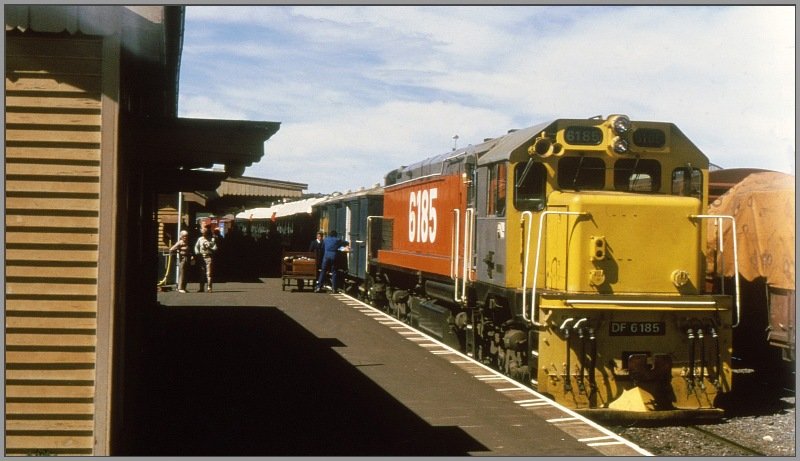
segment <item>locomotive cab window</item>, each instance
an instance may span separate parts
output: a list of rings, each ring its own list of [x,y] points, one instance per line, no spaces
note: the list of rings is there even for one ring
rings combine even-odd
[[[514,199],[514,206],[519,210],[526,211],[540,210],[544,207],[546,190],[545,188],[546,180],[546,170],[543,164],[536,162],[530,161],[526,163],[519,163],[515,166],[514,175],[515,192]]]
[[[503,163],[497,163],[489,167],[489,185],[487,211],[487,215],[503,216],[505,213],[506,189],[507,181],[507,164]]]
[[[673,171],[672,176],[672,188],[671,192],[673,195],[688,196],[692,196],[702,200],[703,183],[702,182],[702,173],[699,169],[688,167],[684,168],[678,168]]]
[[[661,167],[658,161],[650,159],[621,159],[616,162],[614,168],[614,184],[615,190],[621,191],[640,192],[657,192],[660,190],[661,176]]]
[[[589,190],[602,190],[605,186],[605,164],[603,159],[591,157],[582,156],[578,157],[568,157],[560,159],[558,165],[558,184],[560,189]]]

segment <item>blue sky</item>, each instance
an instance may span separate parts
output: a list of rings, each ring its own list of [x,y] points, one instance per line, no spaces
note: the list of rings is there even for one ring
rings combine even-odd
[[[386,172],[451,150],[458,134],[458,148],[555,118],[582,118],[623,112],[635,120],[673,121],[714,163],[727,168],[758,167],[795,174],[795,8],[788,6],[264,6],[187,6],[180,83],[179,115],[183,117],[277,121],[282,127],[266,144],[263,159],[247,169],[244,175],[306,183],[310,192],[348,191],[382,182]]]

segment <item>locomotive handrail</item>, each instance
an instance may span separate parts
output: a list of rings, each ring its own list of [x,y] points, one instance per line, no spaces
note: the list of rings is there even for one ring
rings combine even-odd
[[[454,283],[454,301],[458,302],[460,301],[458,293],[458,274],[459,252],[460,216],[460,209],[454,207],[453,211],[455,216],[453,232],[451,235],[451,257],[450,276]]]
[[[665,300],[661,301],[657,300],[623,300],[617,299],[609,300],[587,299],[566,299],[564,302],[569,305],[580,304],[613,305],[663,305],[670,306],[679,305],[702,306],[708,306],[715,305],[716,301],[681,301]]]
[[[718,243],[717,241],[718,250],[721,255],[724,263],[724,249],[723,242],[722,219],[730,219],[732,227],[732,239],[734,258],[734,272],[735,288],[736,292],[735,296],[736,308],[736,322],[732,324],[731,328],[737,328],[741,319],[740,310],[740,289],[739,278],[738,255],[735,218],[730,215],[690,215],[691,218],[700,219],[712,219],[716,220]],[[723,272],[720,279],[724,279],[724,267]],[[724,291],[724,283],[722,283],[723,289]]]
[[[467,281],[469,277],[470,266],[473,254],[473,250],[474,226],[473,221],[475,210],[474,208],[466,208],[464,216],[465,237],[464,240],[464,253],[461,301],[465,300],[466,296]]]
[[[371,231],[372,231],[371,225],[372,219],[379,218],[383,218],[383,216],[375,215],[367,216],[367,230],[366,228],[367,235],[365,249],[365,278],[368,273],[369,265],[369,260],[371,253],[371,249],[370,244],[372,237]]]
[[[526,231],[525,240],[526,244],[524,256],[523,275],[522,300],[522,312],[523,318],[527,323],[532,321],[526,316],[526,298],[527,282],[528,264],[530,233],[531,222],[533,218],[532,211],[524,211],[521,216],[521,223],[525,223],[525,217],[529,216],[528,224],[525,229]]]
[[[589,213],[587,212],[553,211],[545,211],[541,213],[539,220],[539,230],[537,238],[537,246],[534,267],[534,272],[531,293],[531,315],[529,321],[535,326],[542,326],[535,317],[536,309],[536,286],[538,278],[539,263],[541,247],[541,242],[543,233],[542,231],[544,220],[548,215],[561,215],[574,216],[589,215]],[[526,258],[529,251],[530,237],[529,234],[526,243]],[[523,289],[523,314],[525,305],[524,296],[525,285],[527,281],[527,277],[525,277]],[[526,273],[527,271],[527,261],[526,263]]]

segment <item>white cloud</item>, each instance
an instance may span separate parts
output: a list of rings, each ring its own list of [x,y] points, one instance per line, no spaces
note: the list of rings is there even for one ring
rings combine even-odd
[[[558,117],[587,117],[622,112],[636,119],[673,121],[715,162],[726,167],[761,167],[794,173],[795,54],[794,13],[792,6],[639,6],[481,6],[469,7],[385,6],[188,7],[181,84],[181,115],[279,121],[283,127],[268,143],[264,160],[248,170],[247,174],[307,183],[311,192],[353,189],[382,180],[388,170],[448,151],[457,132],[461,145]]]
[[[266,153],[262,161],[248,169],[247,175],[274,178],[309,184],[309,191],[324,192],[351,190],[383,181],[384,175],[395,168],[452,150],[454,135],[459,134],[459,147],[482,141],[484,136],[476,133],[497,132],[497,127],[510,127],[510,120],[505,116],[489,111],[440,102],[425,103],[405,102],[392,102],[385,105],[358,112],[347,113],[339,117],[298,124],[283,124],[281,128],[266,144]]]

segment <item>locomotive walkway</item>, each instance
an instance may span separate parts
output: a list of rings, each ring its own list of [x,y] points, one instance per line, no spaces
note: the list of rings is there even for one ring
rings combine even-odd
[[[649,453],[607,431],[540,399],[538,395],[414,331],[381,312],[345,296],[281,290],[280,278],[250,283],[216,283],[214,293],[158,293],[159,308],[149,321],[150,339],[141,348],[145,360],[138,380],[127,388],[126,403],[125,455],[272,456],[641,456]]]

